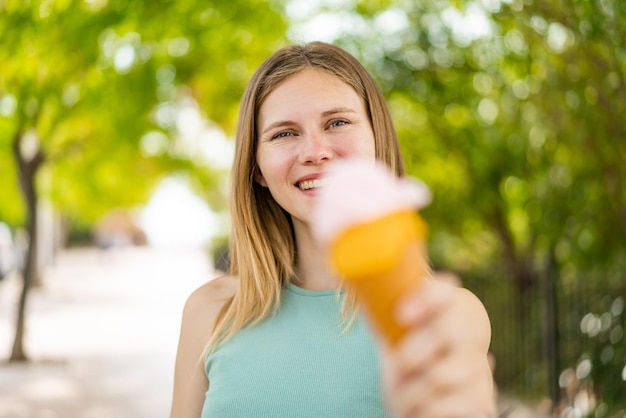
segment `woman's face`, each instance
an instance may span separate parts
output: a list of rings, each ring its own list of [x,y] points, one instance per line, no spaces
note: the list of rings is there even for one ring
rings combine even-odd
[[[336,159],[356,156],[375,159],[374,136],[365,104],[353,88],[335,76],[318,69],[305,69],[286,79],[268,95],[260,107],[257,120],[258,144],[256,156],[260,173],[256,180],[269,189],[276,202],[291,215],[294,222],[308,223],[311,208],[319,187],[323,187],[325,171],[328,163]]]

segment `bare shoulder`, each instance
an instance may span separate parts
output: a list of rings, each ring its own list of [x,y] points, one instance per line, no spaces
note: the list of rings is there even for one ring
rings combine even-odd
[[[205,394],[209,384],[203,365],[202,354],[209,339],[216,318],[224,304],[235,294],[238,286],[238,279],[232,276],[221,276],[210,281],[199,287],[188,297],[183,310],[181,329],[176,359],[174,382],[174,391],[170,418],[183,418],[193,416],[200,416]]]
[[[208,341],[216,318],[224,305],[236,292],[238,285],[238,281],[236,277],[226,275],[214,279],[204,284],[191,293],[184,306],[182,318],[180,348],[190,353],[199,355]]]
[[[216,278],[204,284],[191,293],[185,304],[183,316],[185,320],[196,320],[206,322],[212,327],[215,318],[223,306],[235,293],[238,287],[238,279],[233,276],[225,275]]]
[[[467,335],[477,342],[482,351],[487,351],[489,347],[491,339],[491,326],[489,316],[481,300],[472,292],[463,286],[461,278],[453,272],[445,271],[436,271],[430,281],[434,286],[449,288],[446,292],[450,297],[447,299],[449,308],[448,312],[455,317],[454,322],[460,325],[457,335]]]
[[[189,297],[187,302],[192,304],[198,302],[211,303],[215,303],[233,296],[238,286],[238,280],[236,277],[228,275],[224,275],[206,282],[195,290],[193,292]]]
[[[489,317],[484,305],[476,295],[466,288],[460,287],[455,287],[452,302],[458,314],[459,320],[469,326],[473,334],[483,351],[488,352],[491,339],[491,326]]]

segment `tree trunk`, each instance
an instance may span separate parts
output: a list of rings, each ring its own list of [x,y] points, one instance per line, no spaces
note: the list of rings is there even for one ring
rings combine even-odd
[[[548,394],[552,402],[552,412],[554,412],[557,405],[559,404],[561,396],[559,381],[560,369],[560,355],[558,313],[558,299],[557,280],[558,274],[554,252],[552,248],[548,255],[543,283],[544,319],[544,358],[547,369],[547,378]]]
[[[22,287],[17,310],[17,318],[15,332],[14,343],[9,361],[27,361],[28,359],[24,349],[24,335],[26,316],[26,310],[28,295],[30,289],[37,269],[36,255],[37,241],[37,235],[36,231],[37,227],[37,219],[36,199],[32,204],[28,203],[28,219],[27,229],[29,237],[29,241],[24,269],[22,276]]]
[[[14,156],[17,163],[20,188],[26,203],[27,211],[27,230],[29,237],[25,265],[22,274],[22,289],[17,310],[17,316],[14,342],[9,362],[25,361],[29,360],[24,349],[24,335],[26,318],[28,294],[32,283],[37,275],[37,262],[36,258],[38,237],[37,230],[37,198],[35,186],[35,176],[45,159],[44,154],[39,150],[32,159],[26,160],[22,155],[20,145],[23,135],[19,130],[13,141],[13,146]]]

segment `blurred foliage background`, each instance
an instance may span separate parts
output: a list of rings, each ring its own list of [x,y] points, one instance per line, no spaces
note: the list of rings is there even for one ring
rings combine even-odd
[[[626,410],[626,345],[624,341],[626,282],[626,5],[622,0],[416,0],[222,1],[0,0],[0,219],[13,227],[28,226],[29,208],[22,197],[31,167],[33,189],[40,200],[50,201],[71,231],[87,230],[110,208],[141,206],[161,179],[174,173],[185,176],[215,211],[227,209],[224,186],[228,171],[204,158],[202,129],[217,129],[232,138],[240,93],[253,70],[269,54],[283,44],[317,39],[338,43],[360,58],[376,77],[387,96],[405,155],[408,172],[430,184],[436,198],[424,214],[431,226],[430,252],[435,268],[454,272],[484,301],[492,320],[496,378],[501,391],[533,402],[552,398],[554,413],[563,416],[623,417]],[[201,125],[186,116],[191,112],[200,116]]]

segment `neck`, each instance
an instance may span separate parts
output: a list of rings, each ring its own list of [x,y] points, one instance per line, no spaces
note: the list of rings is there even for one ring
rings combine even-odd
[[[319,244],[314,238],[308,226],[294,221],[294,228],[297,252],[296,259],[296,267],[297,279],[294,284],[300,287],[313,290],[320,290],[335,289],[339,286],[339,282],[336,276],[329,267],[327,249]]]

